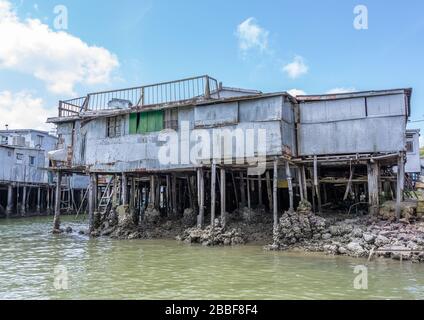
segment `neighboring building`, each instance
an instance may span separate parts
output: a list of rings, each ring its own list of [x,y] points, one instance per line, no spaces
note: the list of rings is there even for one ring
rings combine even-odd
[[[89,94],[85,97],[59,102],[59,116],[48,120],[57,125],[60,149],[49,154],[53,164],[52,169],[60,177],[69,173],[84,172],[90,173],[92,186],[90,216],[102,206],[96,182],[102,176],[115,177],[100,189],[103,194],[120,193],[118,203],[129,204],[134,211],[142,212],[147,202],[168,214],[180,214],[185,207],[199,207],[199,225],[204,222],[205,201],[209,201],[211,222],[214,222],[216,203],[216,171],[220,171],[220,194],[219,206],[222,213],[244,206],[264,205],[274,213],[274,223],[278,216],[278,209],[293,208],[295,202],[306,197],[320,211],[322,202],[349,194],[359,200],[359,194],[366,193],[372,210],[378,210],[380,180],[390,185],[392,178],[380,173],[399,164],[398,178],[402,180],[406,147],[406,123],[410,113],[411,89],[402,89],[294,97],[285,92],[265,93],[258,91],[224,87],[210,76],[192,78],[134,88]],[[159,157],[163,148],[170,141],[163,138],[174,129],[178,138],[170,144],[179,143],[177,162],[164,163]],[[225,146],[225,135],[238,142],[236,132],[242,132],[249,153],[239,153],[236,145]],[[204,142],[203,133],[212,138],[207,147],[211,150],[220,149],[222,153],[202,152],[191,153],[199,138]],[[205,198],[205,179],[211,184],[210,194]],[[215,139],[215,131],[223,129],[227,132]],[[263,172],[254,169],[260,161],[265,167]],[[232,188],[225,189],[231,182]]]
[[[406,156],[407,160],[405,166],[405,172],[412,174],[414,174],[418,176],[421,172],[420,149],[419,144],[420,130],[418,129],[411,130],[406,130]]]

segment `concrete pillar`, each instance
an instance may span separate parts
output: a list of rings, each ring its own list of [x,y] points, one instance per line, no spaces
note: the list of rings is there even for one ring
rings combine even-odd
[[[59,170],[56,175],[57,177],[55,193],[55,206],[54,215],[53,232],[59,232],[60,230],[60,210],[61,188],[62,174]]]
[[[10,217],[11,213],[12,215],[13,205],[13,185],[9,183],[8,188],[7,200],[6,215],[8,217]]]

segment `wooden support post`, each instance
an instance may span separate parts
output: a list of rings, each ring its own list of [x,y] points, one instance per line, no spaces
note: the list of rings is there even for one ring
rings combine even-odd
[[[115,174],[113,178],[112,201],[112,206],[115,207],[118,205],[118,176]]]
[[[160,195],[161,183],[160,178],[159,176],[155,176],[155,208],[160,208]]]
[[[38,187],[37,190],[37,200],[36,211],[39,215],[41,211],[41,187]]]
[[[266,173],[266,182],[267,192],[268,198],[269,208],[272,213],[273,209],[273,200],[271,184],[269,170],[267,170]]]
[[[263,205],[262,192],[262,180],[261,175],[258,175],[258,205],[261,207]]]
[[[132,177],[130,183],[131,186],[129,191],[130,199],[129,206],[131,211],[134,212],[135,212],[136,204],[136,186],[135,179],[136,178]]]
[[[170,216],[172,212],[171,197],[171,180],[169,175],[166,175],[166,202],[167,214],[168,218]]]
[[[211,226],[214,227],[215,223],[215,216],[216,196],[216,160],[213,160],[211,168]]]
[[[240,186],[241,204],[241,208],[244,208],[246,205],[246,192],[245,188],[244,175],[242,171],[241,170],[239,174],[240,182]]]
[[[275,159],[273,165],[274,170],[273,175],[273,223],[274,229],[277,227],[278,223],[278,201],[277,197],[278,187],[278,159]]]
[[[250,189],[251,189],[250,185],[250,181],[248,173],[247,173],[246,177],[247,185],[247,201],[248,205],[247,205],[250,210],[251,208],[251,194]]]
[[[53,232],[60,232],[60,207],[61,203],[60,202],[61,195],[61,190],[62,174],[59,170],[56,175],[57,177],[55,195],[55,204],[54,217],[53,228]]]
[[[23,189],[22,197],[21,210],[21,215],[24,216],[26,215],[27,203],[27,188],[24,184]]]
[[[378,180],[379,170],[379,166],[377,162],[373,162],[375,163],[368,163],[367,165],[368,181],[368,197],[369,209],[369,213],[373,215],[377,215],[379,210],[379,185]]]
[[[150,179],[150,185],[149,190],[150,188],[149,195],[149,205],[153,205],[154,207],[155,203],[156,190],[155,187],[155,179],[154,175],[151,175],[149,179]]]
[[[199,212],[197,224],[200,228],[202,228],[204,224],[204,198],[205,200],[204,193],[204,176],[202,167],[197,169],[197,175],[198,179],[197,181],[198,191],[199,197],[198,195],[198,200]]]
[[[401,217],[401,203],[403,199],[404,183],[405,168],[404,165],[404,157],[403,153],[401,153],[398,159],[398,163],[397,167],[398,167],[397,174],[397,178],[396,199],[396,217],[398,221]]]
[[[304,193],[303,184],[302,173],[300,168],[297,168],[298,184],[299,188],[299,192],[301,201],[305,200],[304,199]]]
[[[94,213],[96,204],[95,203],[95,196],[96,178],[95,174],[91,173],[90,176],[89,184],[88,197],[88,206],[89,226],[89,233],[90,233],[95,230],[94,229]]]
[[[232,182],[234,190],[235,200],[237,209],[238,208],[240,208],[240,204],[239,202],[237,189],[234,175],[234,173],[231,169],[231,174]]]
[[[225,216],[226,218],[226,173],[224,168],[221,168],[220,171],[220,190],[221,214],[221,223],[223,227],[225,227],[226,221]]]
[[[51,203],[50,192],[50,188],[51,187],[47,186],[46,193],[46,210],[48,215],[50,215],[51,211]]]
[[[98,209],[98,174],[94,173],[93,176],[93,184],[94,182],[93,189],[93,195],[94,211],[97,211]]]
[[[292,179],[289,162],[287,160],[285,165],[286,167],[286,174],[288,183],[289,201],[289,211],[294,211],[293,191],[293,186]]]
[[[307,186],[306,173],[304,165],[302,165],[301,168],[302,183],[303,187],[303,191],[305,200],[308,200]]]
[[[177,216],[178,211],[177,196],[177,176],[174,174],[173,173],[171,182],[172,184],[172,189],[171,193],[172,199],[172,212],[174,216]]]
[[[126,174],[124,173],[122,173],[122,179],[121,183],[122,183],[121,189],[122,201],[122,205],[128,205],[128,178]]]
[[[317,156],[314,156],[314,164],[313,171],[314,185],[317,198],[318,206],[318,212],[321,212],[321,199],[319,183],[318,174],[318,167]]]
[[[350,170],[350,174],[348,182],[345,193],[343,199],[343,201],[347,200],[349,193],[351,189],[353,176],[354,175],[355,167],[352,167]]]
[[[315,195],[316,191],[313,180],[313,170],[311,169],[309,169],[309,174],[311,178],[311,184],[310,182],[311,188],[311,192],[312,204],[312,208],[314,213],[316,212],[316,208]]]
[[[13,186],[14,185],[10,184],[8,186],[7,202],[6,213],[6,217],[8,218],[11,216],[13,208]]]

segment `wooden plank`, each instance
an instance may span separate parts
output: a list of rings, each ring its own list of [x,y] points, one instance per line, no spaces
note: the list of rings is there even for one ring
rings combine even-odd
[[[216,202],[215,204],[216,198],[216,162],[217,161],[213,160],[211,168],[211,226],[214,227],[215,221],[215,208]]]

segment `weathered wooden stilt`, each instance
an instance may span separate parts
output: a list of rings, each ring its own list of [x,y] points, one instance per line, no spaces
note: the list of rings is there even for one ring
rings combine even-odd
[[[238,195],[236,184],[235,177],[234,178],[234,173],[231,169],[231,174],[232,182],[234,190],[234,193],[236,205],[237,208],[240,208],[240,205]]]
[[[241,206],[243,209],[246,205],[246,192],[243,172],[241,170],[239,174],[240,182],[240,188],[241,202]]]
[[[369,213],[373,215],[377,215],[379,210],[379,185],[378,180],[379,170],[379,166],[377,162],[373,162],[375,163],[368,163],[367,165],[368,181],[368,197],[369,209]]]
[[[251,189],[250,185],[250,181],[248,173],[246,176],[247,190],[247,206],[250,210],[251,208],[251,194],[250,189]]]
[[[286,174],[288,183],[289,201],[289,209],[290,211],[294,211],[293,196],[293,186],[292,179],[289,162],[287,160],[285,165],[286,169]]]
[[[299,188],[299,192],[301,201],[305,200],[304,199],[304,193],[303,182],[301,170],[300,168],[297,168],[298,184]]]
[[[404,181],[405,170],[403,153],[401,153],[398,159],[397,181],[396,192],[396,217],[398,221],[401,217],[401,202],[403,201]]]
[[[202,167],[197,169],[198,177],[198,184],[197,182],[198,188],[198,194],[199,192],[198,201],[199,211],[197,225],[201,228],[203,227],[204,223],[204,176]]]
[[[177,177],[174,173],[172,176],[171,184],[172,182],[172,190],[171,194],[172,200],[172,212],[174,216],[177,216],[178,211],[177,194]]]
[[[213,160],[211,168],[211,226],[214,227],[215,223],[215,216],[216,196],[216,162],[217,161]]]
[[[59,232],[60,230],[60,206],[61,190],[62,174],[59,170],[56,175],[57,179],[56,183],[55,200],[55,204],[53,228],[53,232]]]
[[[122,174],[122,179],[121,184],[122,182],[121,190],[121,194],[122,200],[121,200],[123,205],[128,205],[128,179],[127,174],[123,173]]]
[[[89,233],[90,233],[95,230],[94,229],[94,221],[95,201],[95,195],[96,179],[95,174],[91,173],[90,176],[89,184],[88,197],[88,203],[89,229]]]
[[[37,200],[36,211],[39,215],[41,211],[41,189],[39,186],[37,189]]]
[[[317,198],[318,208],[318,212],[321,212],[321,199],[319,183],[318,174],[318,165],[317,156],[314,156],[314,163],[313,172],[314,186]]]
[[[8,186],[7,200],[6,215],[7,219],[8,218],[11,216],[13,208],[13,186],[14,185],[10,184]]]
[[[307,183],[306,177],[306,173],[304,165],[302,165],[301,168],[301,172],[302,182],[304,198],[306,200],[308,200]]]
[[[273,171],[273,221],[274,229],[277,227],[278,223],[278,201],[277,197],[278,185],[278,159],[275,159],[273,165],[274,170]]]
[[[263,205],[262,192],[262,180],[261,175],[258,175],[258,205],[261,207]]]
[[[21,214],[23,216],[27,215],[26,214],[27,204],[27,188],[24,184],[22,192]]]
[[[220,187],[221,193],[220,191],[221,198],[220,196],[221,204],[221,223],[225,228],[226,220],[226,173],[224,168],[221,168],[220,171]]]
[[[270,211],[273,212],[273,197],[272,192],[270,176],[269,171],[268,169],[266,172],[266,183],[268,199],[269,207]]]
[[[47,186],[46,193],[46,210],[48,215],[52,214],[51,213],[51,203],[50,192],[50,188],[51,187]]]

